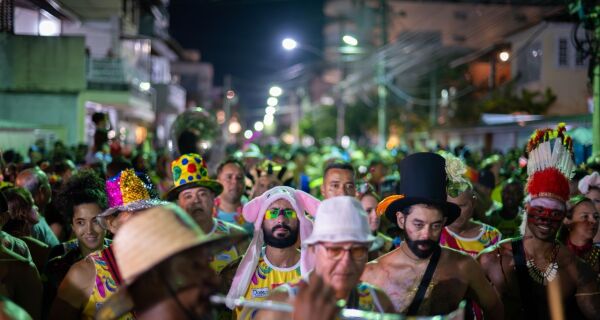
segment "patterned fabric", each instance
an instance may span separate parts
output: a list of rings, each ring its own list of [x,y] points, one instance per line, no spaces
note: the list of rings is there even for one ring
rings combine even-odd
[[[115,269],[114,258],[111,247],[90,254],[87,258],[93,262],[96,271],[95,284],[91,295],[82,312],[81,319],[94,319],[97,311],[108,298],[115,293],[120,282],[120,277],[117,269]],[[118,319],[125,320],[136,319],[131,312]]]
[[[232,246],[217,253],[212,257],[210,262],[210,266],[216,273],[220,273],[221,270],[231,262],[239,257],[240,255],[236,247]],[[213,234],[220,235],[229,235],[237,229],[235,225],[222,221],[218,219],[214,219],[214,226],[212,231],[208,233],[208,236],[212,236]]]
[[[494,245],[500,241],[503,235],[495,228],[486,224],[475,222],[480,225],[480,232],[476,237],[470,238],[465,238],[460,236],[448,229],[448,227],[443,228],[440,240],[440,245],[464,252],[474,257],[486,248],[490,246]]]
[[[276,288],[284,284],[296,281],[301,278],[300,261],[294,266],[289,268],[279,268],[271,264],[266,257],[263,248],[256,270],[253,275],[245,295],[244,298],[248,300],[253,300],[262,301]],[[235,308],[235,317],[239,319],[241,308]],[[249,315],[250,319],[254,315]]]

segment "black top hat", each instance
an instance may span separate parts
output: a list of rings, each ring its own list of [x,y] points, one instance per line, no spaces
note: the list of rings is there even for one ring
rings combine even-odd
[[[423,153],[415,153],[405,158],[400,164],[400,177],[399,193],[405,197],[396,200],[389,204],[385,211],[387,218],[392,222],[396,221],[396,213],[407,207],[416,204],[429,204],[439,206],[447,218],[445,225],[449,225],[457,219],[460,214],[460,207],[447,201],[447,177],[445,167],[445,159],[441,156],[434,153],[425,152]]]

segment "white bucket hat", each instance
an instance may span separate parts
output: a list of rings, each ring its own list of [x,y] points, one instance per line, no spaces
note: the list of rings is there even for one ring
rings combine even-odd
[[[356,198],[348,196],[339,196],[322,201],[320,206],[318,207],[316,217],[313,226],[313,231],[310,237],[302,242],[304,246],[314,244],[320,242],[357,242],[370,244],[376,239],[371,233],[369,226],[367,215],[361,204]]]

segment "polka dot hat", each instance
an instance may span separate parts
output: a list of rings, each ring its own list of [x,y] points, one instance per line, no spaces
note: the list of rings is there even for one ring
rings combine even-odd
[[[205,161],[199,154],[189,153],[181,156],[171,163],[171,168],[174,185],[167,193],[165,197],[170,201],[176,200],[180,192],[186,189],[198,187],[204,187],[214,192],[217,196],[223,191],[223,186],[217,181],[212,179],[208,176],[208,172]]]

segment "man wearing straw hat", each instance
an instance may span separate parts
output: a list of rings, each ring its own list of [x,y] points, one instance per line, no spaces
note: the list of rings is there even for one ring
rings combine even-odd
[[[305,212],[314,216],[320,201],[305,192],[284,186],[279,186],[273,188],[246,204],[243,209],[244,220],[254,222],[254,233],[252,241],[239,265],[227,296],[231,300],[243,297],[252,300],[263,300],[279,285],[299,279],[301,275],[313,268],[312,256],[303,249],[298,251],[298,245],[312,233],[312,222],[306,217]],[[236,308],[236,316],[239,316],[240,308]],[[228,302],[228,307],[233,309],[234,305]]]
[[[202,157],[198,154],[190,153],[181,156],[172,162],[171,167],[174,185],[166,194],[167,200],[174,201],[189,214],[207,235],[218,234],[226,235],[246,232],[243,228],[232,223],[226,222],[216,218],[213,218],[214,200],[223,190],[222,184],[215,180],[209,178],[206,163]],[[247,246],[241,245],[236,246],[231,246],[215,254],[211,259],[211,267],[218,273],[228,264],[239,257],[245,250]]]
[[[522,227],[522,237],[506,240],[482,252],[478,258],[487,276],[501,295],[505,306],[505,319],[566,319],[594,319],[598,319],[600,312],[600,295],[593,271],[571,251],[556,240],[556,235],[561,226],[566,215],[566,204],[570,195],[569,182],[575,166],[572,160],[572,144],[570,138],[565,134],[566,128],[561,123],[556,130],[551,129],[537,130],[528,143],[528,180],[526,189],[525,212]]]
[[[434,153],[415,153],[405,158],[401,163],[400,195],[387,197],[378,206],[377,211],[386,215],[390,221],[395,221],[403,232],[404,240],[398,248],[368,264],[362,276],[362,280],[382,288],[391,299],[397,311],[410,316],[421,315],[431,316],[452,313],[464,299],[473,299],[482,309],[486,319],[502,319],[503,311],[502,303],[494,289],[489,283],[480,267],[472,257],[447,248],[440,247],[439,242],[443,227],[452,223],[460,214],[460,207],[447,201],[447,177],[444,158]]]
[[[113,294],[122,282],[122,278],[116,263],[112,245],[100,251],[94,252],[72,266],[59,287],[57,295],[50,312],[50,319],[93,319],[96,312],[108,297]],[[147,209],[167,203],[159,200],[156,190],[146,175],[127,169],[106,181],[106,189],[109,208],[97,216],[98,221],[102,227],[117,235],[121,227],[135,214]],[[132,314],[123,315],[123,319],[134,319]]]
[[[135,312],[137,319],[159,319],[163,320],[180,319],[214,319],[214,314],[210,304],[211,298],[218,286],[218,278],[209,266],[209,257],[224,247],[231,246],[247,236],[243,234],[207,236],[202,230],[190,217],[177,206],[171,204],[151,209],[143,214],[133,217],[121,230],[114,240],[115,257],[123,278],[123,285],[114,295],[109,298],[97,314],[96,319],[103,320],[116,319],[124,314]],[[336,309],[334,304],[326,304],[326,298],[317,292],[305,290],[302,294],[303,299],[298,305],[295,315],[297,319],[307,319],[301,315],[311,312],[320,313],[310,317],[315,320],[328,319],[318,314],[329,314],[328,310]]]
[[[359,281],[368,259],[368,250],[375,238],[370,231],[367,215],[362,206],[354,197],[346,196],[337,196],[323,201],[317,211],[313,232],[302,244],[315,256],[315,267],[312,272],[294,283],[283,285],[276,289],[268,300],[291,303],[295,298],[301,282],[307,283],[310,277],[321,276],[325,285],[324,290],[332,300],[346,300],[346,308],[383,313],[395,313],[394,306],[384,292],[367,283]],[[260,310],[256,315],[255,319],[284,319],[289,318],[289,314],[274,311]]]

